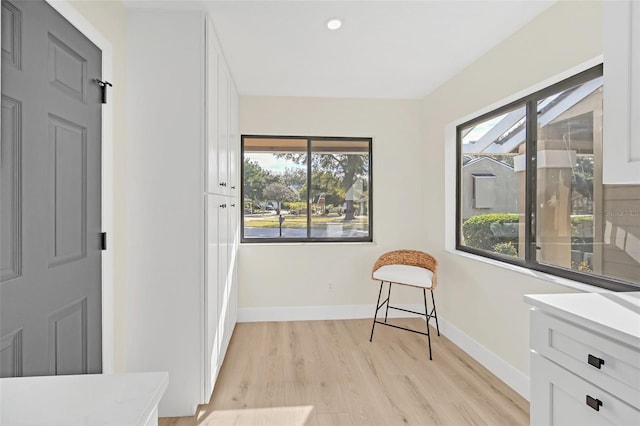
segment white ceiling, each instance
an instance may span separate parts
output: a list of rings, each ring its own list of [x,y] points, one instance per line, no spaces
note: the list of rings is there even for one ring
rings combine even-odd
[[[129,0],[126,4],[171,7],[205,7],[211,14],[231,72],[241,95],[303,96],[369,98],[422,98],[552,5],[554,1],[509,1],[481,0],[459,1],[444,0],[330,1],[271,1],[234,1],[174,2],[145,2]],[[335,16],[343,18],[345,23],[339,31],[328,31],[324,22]]]

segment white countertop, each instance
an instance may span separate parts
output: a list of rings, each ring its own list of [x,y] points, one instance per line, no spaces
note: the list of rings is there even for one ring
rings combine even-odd
[[[155,410],[168,385],[168,372],[160,373],[139,373],[104,375],[80,375],[9,378],[0,379],[0,424],[4,426],[25,425],[116,425],[120,426],[131,425],[145,425]]]
[[[539,309],[577,324],[582,324],[602,334],[626,343],[635,347],[640,347],[640,292],[607,292],[603,293],[584,293],[525,295],[523,301]]]

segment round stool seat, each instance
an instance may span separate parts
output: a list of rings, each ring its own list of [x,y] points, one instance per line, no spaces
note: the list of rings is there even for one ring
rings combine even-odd
[[[398,264],[392,264],[383,266],[373,272],[373,279],[383,281],[412,286],[429,289],[432,287],[434,273],[429,270],[421,267]]]

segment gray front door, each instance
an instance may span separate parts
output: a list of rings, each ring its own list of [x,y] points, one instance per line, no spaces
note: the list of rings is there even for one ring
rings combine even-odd
[[[44,1],[2,1],[2,75],[0,241],[0,377],[96,373],[102,371],[101,344],[101,91],[93,80],[101,78],[101,51]]]

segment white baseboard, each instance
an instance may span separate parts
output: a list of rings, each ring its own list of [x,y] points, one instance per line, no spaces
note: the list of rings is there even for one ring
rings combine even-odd
[[[295,306],[256,308],[240,308],[238,315],[238,322],[296,321],[319,320],[334,320],[371,318],[375,307],[374,305],[326,305],[322,306]],[[388,316],[392,318],[409,317],[416,316],[402,311],[390,310]],[[422,312],[424,311],[424,306],[418,305],[405,305],[401,304],[396,306],[406,309]]]
[[[238,322],[298,321],[313,320],[334,320],[371,318],[374,310],[374,305],[326,305],[324,306],[284,307],[240,308],[238,315]],[[497,355],[440,316],[439,319],[440,332],[524,398],[530,400],[530,378],[512,366]],[[411,317],[416,315],[402,311],[390,310],[389,317]],[[402,308],[420,312],[425,309],[421,304],[397,305]]]
[[[439,320],[440,332],[465,352],[481,364],[497,377],[528,401],[530,400],[530,378],[468,335],[444,319],[439,316]]]

